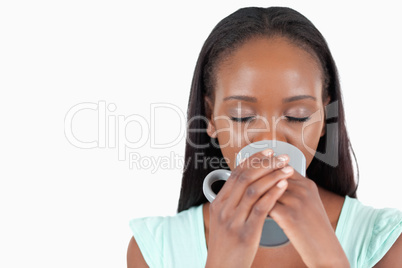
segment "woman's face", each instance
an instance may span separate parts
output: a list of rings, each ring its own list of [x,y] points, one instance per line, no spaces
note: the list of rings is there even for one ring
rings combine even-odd
[[[215,75],[215,100],[213,105],[207,97],[205,101],[212,106],[212,116],[209,121],[207,132],[209,136],[217,138],[222,152],[231,170],[234,169],[236,156],[240,149],[253,142],[264,140],[277,140],[289,143],[297,147],[304,153],[308,167],[314,156],[320,137],[325,134],[324,111],[324,105],[322,101],[322,72],[317,61],[311,54],[281,38],[268,39],[261,38],[249,40],[218,65]]]

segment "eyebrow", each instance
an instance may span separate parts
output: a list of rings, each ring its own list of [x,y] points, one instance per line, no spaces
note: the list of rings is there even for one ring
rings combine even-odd
[[[287,103],[289,102],[296,101],[304,99],[311,99],[315,101],[316,99],[316,98],[310,95],[296,95],[298,96],[294,96],[283,99],[282,103]]]
[[[257,98],[249,96],[243,95],[236,95],[232,96],[229,96],[224,98],[223,101],[232,100],[241,100],[243,101],[256,103],[257,102]],[[283,99],[282,102],[285,103],[296,101],[304,99],[309,99],[316,100],[316,98],[310,95],[296,95],[298,96],[294,96]]]
[[[253,102],[253,103],[257,102],[257,98],[249,96],[241,95],[235,95],[233,96],[226,97],[222,100],[225,101],[234,99],[232,100],[240,100],[249,102]]]

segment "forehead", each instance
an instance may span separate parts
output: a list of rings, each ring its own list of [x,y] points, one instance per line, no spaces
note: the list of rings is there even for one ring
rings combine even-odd
[[[241,46],[219,64],[216,75],[215,94],[216,100],[224,98],[231,95],[253,95],[260,99],[267,98],[271,99],[284,98],[296,95],[311,95],[320,100],[322,92],[322,73],[318,62],[311,54],[282,38],[269,39],[261,38],[259,39],[252,39]]]

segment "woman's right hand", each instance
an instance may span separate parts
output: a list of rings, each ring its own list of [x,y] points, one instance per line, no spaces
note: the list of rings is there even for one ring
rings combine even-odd
[[[251,156],[237,166],[232,172],[230,176],[211,204],[209,210],[209,232],[208,253],[206,265],[207,268],[218,267],[251,267],[258,249],[264,223],[267,216],[277,201],[285,191],[287,187],[287,180],[294,172],[292,167],[288,166],[289,157],[285,155],[274,157],[272,150],[268,149]]]

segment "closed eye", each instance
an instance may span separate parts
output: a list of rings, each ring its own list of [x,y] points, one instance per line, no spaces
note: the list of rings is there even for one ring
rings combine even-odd
[[[251,121],[253,118],[253,116],[249,116],[251,117],[243,117],[241,118],[231,117],[231,121],[232,120],[236,122],[245,123],[243,122]]]
[[[305,122],[309,120],[311,118],[309,117],[304,117],[300,118],[296,117],[285,116],[288,121],[291,122],[297,123],[298,122]]]
[[[311,118],[309,117],[303,117],[301,118],[297,117],[285,116],[288,121],[291,122],[297,123],[300,122],[305,122],[309,120]],[[241,118],[231,117],[231,120],[242,123],[250,121],[253,119],[253,116],[249,116],[251,117],[243,117]]]

